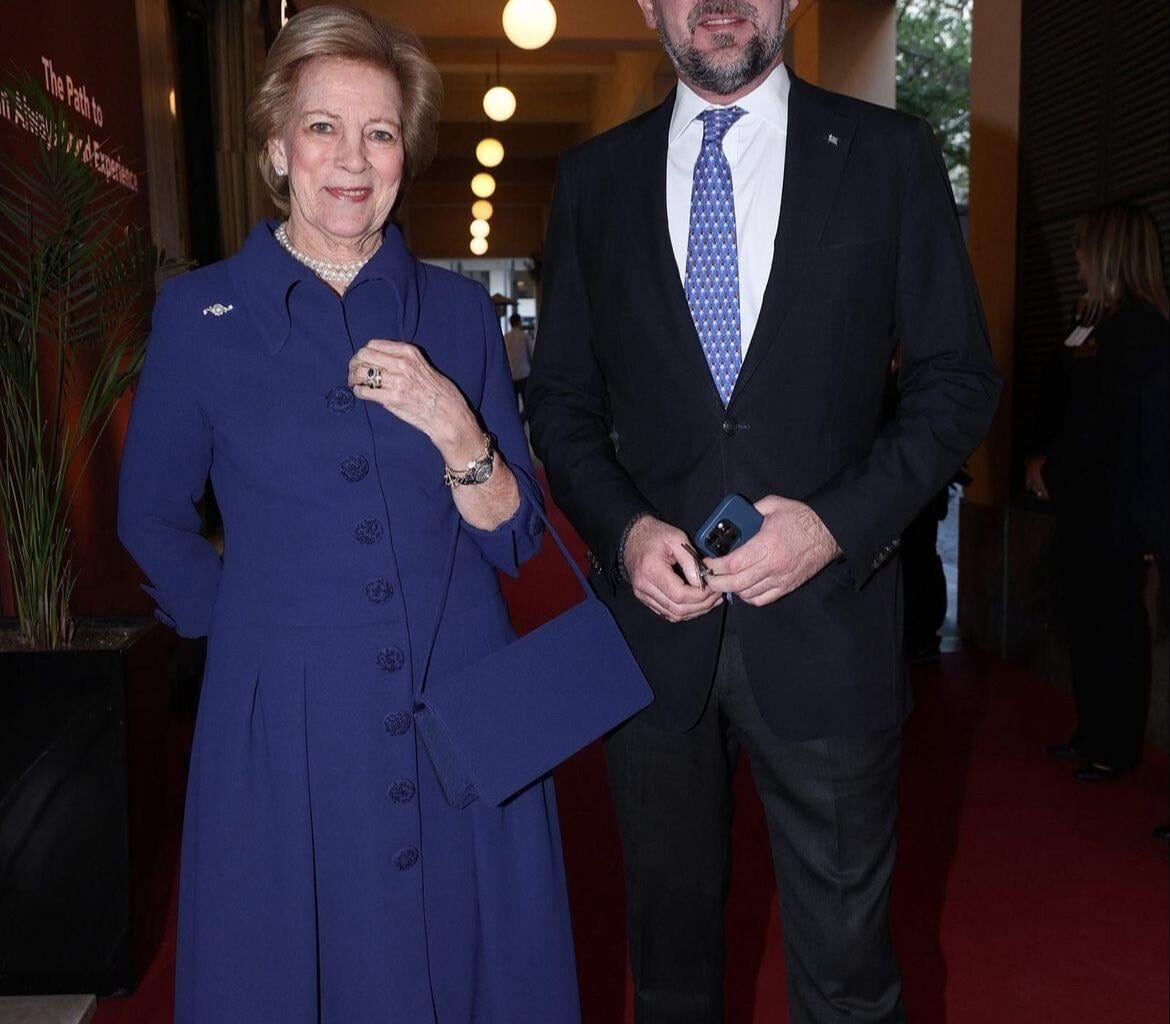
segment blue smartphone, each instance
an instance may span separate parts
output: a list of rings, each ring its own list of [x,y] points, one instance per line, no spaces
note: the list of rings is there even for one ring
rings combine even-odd
[[[725,497],[697,531],[694,537],[697,548],[704,555],[721,558],[740,546],[758,532],[763,522],[763,517],[745,497],[734,493]]]

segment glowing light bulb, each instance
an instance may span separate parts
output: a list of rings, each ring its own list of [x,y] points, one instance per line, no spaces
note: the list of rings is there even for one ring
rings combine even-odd
[[[472,238],[469,244],[469,248],[472,253],[477,256],[482,256],[486,254],[489,247],[486,238]]]
[[[470,229],[470,233],[473,238],[486,238],[490,233],[490,225],[486,220],[476,219],[471,222]]]
[[[483,98],[483,108],[486,115],[494,121],[500,122],[508,120],[516,111],[516,98],[512,91],[505,86],[498,85],[488,89]]]
[[[557,26],[557,13],[550,0],[508,0],[503,12],[502,21],[505,34],[511,42],[522,49],[533,50],[542,47],[552,38]]]
[[[481,199],[474,202],[471,209],[474,219],[489,221],[494,212],[492,204],[487,199]]]
[[[488,137],[481,140],[476,147],[476,157],[480,164],[489,168],[493,168],[499,165],[504,158],[505,152],[503,145],[498,139]]]
[[[471,189],[474,195],[481,199],[485,199],[491,196],[496,191],[496,182],[492,175],[485,172],[479,172],[471,179]]]

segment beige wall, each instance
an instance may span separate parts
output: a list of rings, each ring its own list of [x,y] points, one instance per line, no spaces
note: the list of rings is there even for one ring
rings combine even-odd
[[[176,76],[167,0],[135,0],[140,61],[142,70],[142,104],[146,145],[145,154],[151,225],[154,242],[172,256],[189,256],[184,194],[185,179],[177,117],[171,113],[170,100],[176,89]]]
[[[970,460],[974,483],[967,493],[968,500],[985,505],[1006,505],[1010,489],[1011,409],[1015,306],[1017,181],[1018,177],[1021,0],[978,0],[973,10],[969,224],[969,250],[987,318],[993,351],[1006,385],[991,434]]]
[[[614,70],[598,80],[593,98],[591,111],[590,134],[596,135],[658,104],[674,85],[675,77],[669,60],[659,48],[651,50],[618,52],[615,56]]]
[[[789,41],[790,64],[801,78],[828,89],[889,107],[895,106],[896,7],[893,0],[816,0],[810,4],[807,0],[797,10],[792,22]]]

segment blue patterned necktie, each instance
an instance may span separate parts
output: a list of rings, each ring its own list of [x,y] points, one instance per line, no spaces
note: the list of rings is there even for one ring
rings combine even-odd
[[[724,406],[729,402],[742,363],[738,256],[733,182],[729,163],[722,148],[725,133],[746,112],[740,107],[707,110],[698,116],[705,126],[700,154],[694,166],[685,279],[685,290],[693,321],[715,384]]]

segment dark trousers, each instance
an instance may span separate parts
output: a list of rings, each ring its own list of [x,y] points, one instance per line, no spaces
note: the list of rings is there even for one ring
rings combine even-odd
[[[1149,702],[1150,672],[1150,641],[1145,596],[1148,567],[1140,556],[1126,556],[1113,550],[1099,522],[1089,522],[1073,512],[1058,517],[1057,542],[1073,689],[1077,712],[1077,726],[1073,741],[1090,761],[1120,769],[1131,768],[1141,761]]]
[[[723,1021],[724,907],[730,877],[731,780],[741,747],[747,751],[767,820],[780,899],[787,962],[790,1024],[905,1021],[899,974],[889,935],[888,906],[894,857],[901,728],[858,738],[782,742],[773,737],[760,715],[748,684],[737,636],[726,635],[712,693],[700,722],[683,735],[664,731],[635,719],[615,732],[606,743],[606,756],[624,853],[629,937],[636,1024],[719,1024]]]

